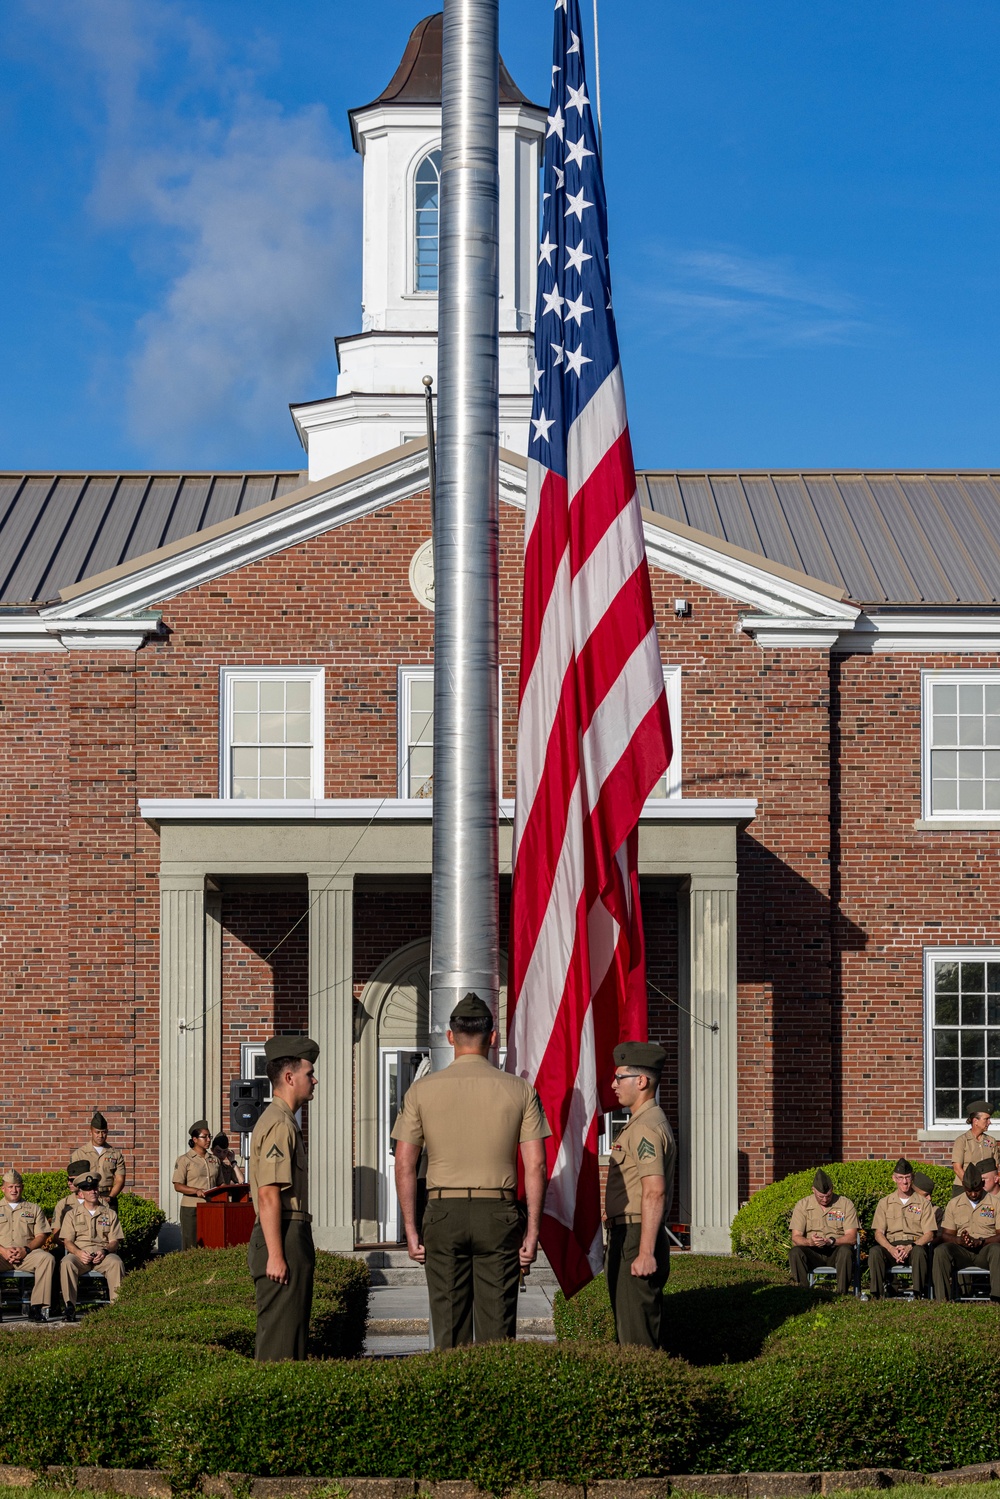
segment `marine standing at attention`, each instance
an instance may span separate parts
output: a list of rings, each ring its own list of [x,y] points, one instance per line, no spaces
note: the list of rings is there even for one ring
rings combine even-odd
[[[391,1135],[396,1142],[395,1179],[410,1258],[425,1265],[435,1347],[515,1338],[519,1271],[527,1272],[535,1259],[546,1184],[545,1140],[551,1133],[536,1091],[526,1080],[497,1070],[487,1055],[496,1042],[492,1013],[480,997],[469,993],[454,1007],[447,1036],[456,1056],[449,1066],[411,1083]],[[421,1232],[416,1221],[417,1167],[422,1148],[427,1147],[427,1200]],[[524,1169],[526,1206],[517,1201],[517,1157],[519,1148]]]
[[[614,1048],[615,1073],[613,1087],[620,1106],[630,1112],[630,1122],[619,1134],[611,1149],[605,1199],[607,1225],[606,1276],[618,1343],[662,1348],[664,1332],[663,1289],[669,1275],[670,1255],[664,1220],[672,1199],[677,1150],[670,1124],[655,1098],[666,1053],[658,1044],[645,1042],[625,1042]]]
[[[93,1173],[99,1177],[99,1195],[114,1208],[126,1182],[126,1166],[124,1154],[119,1148],[107,1145],[108,1127],[104,1114],[98,1111],[94,1113],[90,1122],[90,1143],[76,1148],[72,1153],[72,1159],[87,1159]]]
[[[180,1209],[181,1249],[186,1250],[197,1247],[197,1202],[206,1200],[206,1193],[221,1184],[221,1168],[219,1162],[210,1152],[211,1133],[207,1120],[202,1119],[189,1126],[189,1149],[178,1157],[175,1163],[172,1180],[175,1189],[184,1201]]]
[[[308,1200],[306,1151],[295,1115],[312,1098],[317,1080],[313,1069],[320,1047],[307,1036],[275,1036],[265,1043],[266,1073],[272,1085],[272,1100],[254,1126],[249,1153],[249,1181],[257,1218],[248,1247],[248,1264],[255,1287],[257,1315],[255,1357],[258,1362],[306,1358],[315,1261]]]

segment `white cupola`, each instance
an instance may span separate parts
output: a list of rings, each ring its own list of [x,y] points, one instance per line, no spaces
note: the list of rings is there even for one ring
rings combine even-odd
[[[374,102],[349,112],[354,146],[363,158],[363,220],[362,333],[336,339],[340,374],[335,397],[293,406],[292,415],[308,458],[309,480],[326,477],[425,433],[423,375],[437,376],[437,284],[442,65],[442,16],[439,12],[417,23],[392,80]],[[532,388],[532,351],[539,212],[540,165],[548,112],[521,94],[500,58],[499,121],[500,249],[500,444],[526,455]]]

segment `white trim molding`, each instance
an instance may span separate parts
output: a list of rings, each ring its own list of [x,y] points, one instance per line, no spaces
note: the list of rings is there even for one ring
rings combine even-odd
[[[933,975],[934,964],[942,962],[1000,963],[1000,947],[966,946],[957,945],[944,947],[936,946],[923,948],[924,1075],[924,1107],[925,1127],[920,1137],[925,1140],[938,1139],[953,1139],[968,1126],[959,1120],[939,1121],[935,1120],[934,1037],[935,1024],[932,1009],[934,996]],[[986,1080],[982,1092],[987,1099],[991,1091]]]
[[[310,688],[310,770],[311,800],[323,799],[324,785],[325,733],[325,672],[323,667],[220,667],[219,718],[219,794],[221,799],[236,801],[240,806],[255,807],[260,799],[232,798],[231,754],[234,744],[231,738],[231,720],[234,684],[241,681],[306,681]]]
[[[268,801],[142,798],[139,803],[140,816],[150,824],[204,822],[431,822],[434,803],[429,799],[383,798],[349,798],[322,800]],[[756,816],[757,799],[713,798],[660,799],[646,801],[640,820],[648,823],[731,822],[749,823]],[[513,823],[514,799],[505,797],[498,802],[498,820]]]
[[[1000,662],[998,668],[992,671],[958,668],[921,670],[921,817],[919,826],[923,829],[947,828],[967,830],[1000,826],[1000,811],[995,808],[973,811],[948,808],[936,813],[933,806],[932,754],[933,692],[935,686],[942,685],[1000,686]],[[988,746],[968,746],[975,753],[985,748],[1000,749],[1000,745]]]
[[[842,631],[835,647],[836,654],[856,654],[906,651],[911,652],[933,652],[958,651],[984,653],[1000,652],[1000,607],[994,614],[952,612],[939,614],[931,613],[860,612],[853,630]]]
[[[119,650],[137,652],[146,640],[161,633],[160,614],[144,614],[137,618],[116,618],[78,619],[59,612],[51,612],[46,614],[0,615],[0,654],[9,651],[32,651],[65,652],[76,650],[101,651]]]

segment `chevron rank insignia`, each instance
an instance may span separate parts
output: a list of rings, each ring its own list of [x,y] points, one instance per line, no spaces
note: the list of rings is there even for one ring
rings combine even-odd
[[[283,1159],[284,1157],[283,1151],[279,1148],[277,1144],[273,1144],[267,1153],[265,1158],[269,1160],[272,1159]]]
[[[640,1141],[637,1150],[637,1158],[641,1160],[654,1157],[656,1153],[654,1145],[645,1135]]]

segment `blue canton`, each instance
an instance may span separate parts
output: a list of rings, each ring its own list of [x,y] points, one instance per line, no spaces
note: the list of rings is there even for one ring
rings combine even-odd
[[[587,90],[579,0],[556,0],[551,97],[543,165],[543,220],[538,269],[535,333],[535,388],[529,437],[529,456],[562,475],[567,475],[567,434],[574,421],[620,360],[611,304],[606,199],[593,109]]]

